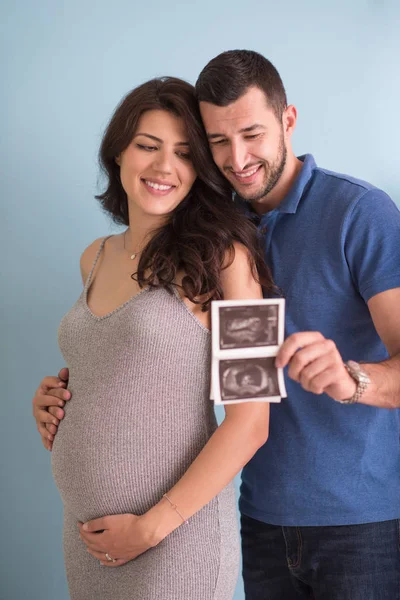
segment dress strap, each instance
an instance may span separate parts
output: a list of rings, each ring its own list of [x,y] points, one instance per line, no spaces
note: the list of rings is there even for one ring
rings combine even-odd
[[[106,242],[113,235],[109,235],[104,238],[101,243],[97,253],[93,264],[90,272],[85,283],[85,292],[87,292],[89,288],[92,279],[93,273],[99,258]]]

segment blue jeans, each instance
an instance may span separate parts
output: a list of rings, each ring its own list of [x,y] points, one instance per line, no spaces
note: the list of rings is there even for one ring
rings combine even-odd
[[[246,600],[400,600],[400,520],[348,526],[289,527],[273,526],[242,515],[241,524],[243,563],[243,575]]]

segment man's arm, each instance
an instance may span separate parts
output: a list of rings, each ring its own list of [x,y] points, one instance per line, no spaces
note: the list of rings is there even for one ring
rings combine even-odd
[[[400,408],[400,287],[377,294],[368,301],[368,305],[376,330],[387,350],[390,358],[380,363],[370,364],[363,364],[363,368],[370,377],[371,383],[360,399],[360,403],[386,408]]]
[[[357,385],[344,366],[341,356],[334,342],[325,338],[320,332],[299,332],[288,337],[281,347],[276,360],[277,367],[289,366],[288,375],[306,390],[316,394],[326,393],[335,400],[346,400],[354,395]],[[368,301],[369,310],[377,332],[385,346],[390,358],[380,363],[363,363],[363,368],[370,377],[371,382],[359,400],[360,403],[383,408],[400,408],[400,287],[377,294]]]

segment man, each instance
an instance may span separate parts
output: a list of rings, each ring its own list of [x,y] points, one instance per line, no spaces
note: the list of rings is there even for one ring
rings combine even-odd
[[[247,600],[287,600],[309,598],[328,600],[395,600],[400,598],[400,416],[400,363],[400,213],[388,196],[368,183],[318,168],[310,154],[297,159],[290,144],[297,117],[295,106],[287,104],[285,90],[278,73],[268,60],[252,51],[230,51],[217,56],[202,71],[196,85],[202,116],[215,162],[243,202],[244,212],[257,223],[265,239],[266,259],[286,300],[286,338],[276,360],[278,366],[287,367],[287,398],[280,404],[271,406],[270,438],[243,470],[240,503],[242,517],[243,573]],[[34,399],[34,413],[41,433],[51,444],[62,409],[40,410],[67,393],[61,389],[49,393],[50,388],[62,385],[56,378],[45,378]],[[43,425],[53,421],[49,431]]]

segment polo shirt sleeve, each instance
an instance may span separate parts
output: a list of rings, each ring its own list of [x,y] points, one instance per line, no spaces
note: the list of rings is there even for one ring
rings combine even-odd
[[[378,189],[372,189],[367,191],[350,207],[344,220],[342,234],[342,246],[353,281],[360,294],[366,302],[376,294],[394,288],[400,287],[400,211],[388,195]]]

